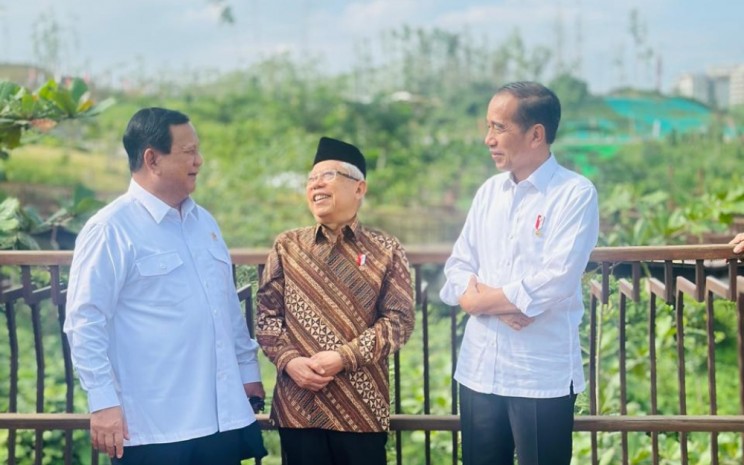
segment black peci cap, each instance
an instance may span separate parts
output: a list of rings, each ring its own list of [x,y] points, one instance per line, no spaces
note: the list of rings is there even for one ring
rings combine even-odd
[[[364,157],[360,150],[355,146],[351,144],[335,139],[327,137],[321,137],[317,149],[313,165],[325,160],[336,160],[349,163],[357,167],[366,179],[366,162]]]

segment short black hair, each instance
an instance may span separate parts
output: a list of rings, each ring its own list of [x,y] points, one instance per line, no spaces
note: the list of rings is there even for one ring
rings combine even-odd
[[[539,83],[526,81],[508,83],[497,90],[496,95],[507,92],[518,100],[517,110],[513,117],[514,121],[524,130],[535,124],[542,124],[545,129],[547,143],[552,145],[556,136],[561,116],[561,107],[559,99],[554,92]]]
[[[166,154],[170,153],[172,142],[172,135],[169,126],[185,124],[190,121],[188,116],[178,111],[155,107],[140,109],[131,117],[123,136],[122,141],[128,156],[130,171],[135,172],[142,168],[144,151],[148,148],[152,148]]]

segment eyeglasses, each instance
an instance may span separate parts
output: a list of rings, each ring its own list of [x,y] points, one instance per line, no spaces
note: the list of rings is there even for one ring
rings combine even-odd
[[[349,179],[356,181],[361,181],[357,178],[338,170],[330,170],[308,175],[307,180],[307,184],[309,185],[314,183],[320,179],[322,182],[326,183],[331,182],[336,179],[337,175],[340,175]]]

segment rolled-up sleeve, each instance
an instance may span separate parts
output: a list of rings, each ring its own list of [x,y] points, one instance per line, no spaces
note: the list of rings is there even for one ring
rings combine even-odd
[[[479,190],[468,213],[465,223],[461,232],[453,247],[452,253],[445,263],[444,272],[446,280],[439,294],[441,300],[446,304],[453,306],[459,305],[459,298],[466,290],[470,277],[478,273],[479,265],[476,234],[475,230],[482,190]]]

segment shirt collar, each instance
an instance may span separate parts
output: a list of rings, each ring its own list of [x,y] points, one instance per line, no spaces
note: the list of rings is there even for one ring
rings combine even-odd
[[[141,203],[158,225],[171,211],[183,218],[191,214],[197,215],[196,204],[189,196],[181,205],[180,215],[177,210],[166,203],[145,189],[132,178],[128,190],[128,194]]]
[[[543,163],[523,181],[533,186],[540,192],[545,193],[549,183],[559,166],[554,156],[551,151],[548,159]],[[510,173],[504,185],[504,189],[512,188],[516,185]]]
[[[551,151],[548,159],[535,170],[526,180],[532,184],[538,191],[545,193],[549,183],[559,166]]]
[[[351,223],[343,226],[342,231],[343,236],[347,239],[351,240],[355,239],[361,227],[357,217],[355,216]],[[314,237],[316,243],[329,240],[328,235],[327,228],[321,224],[316,224]]]

